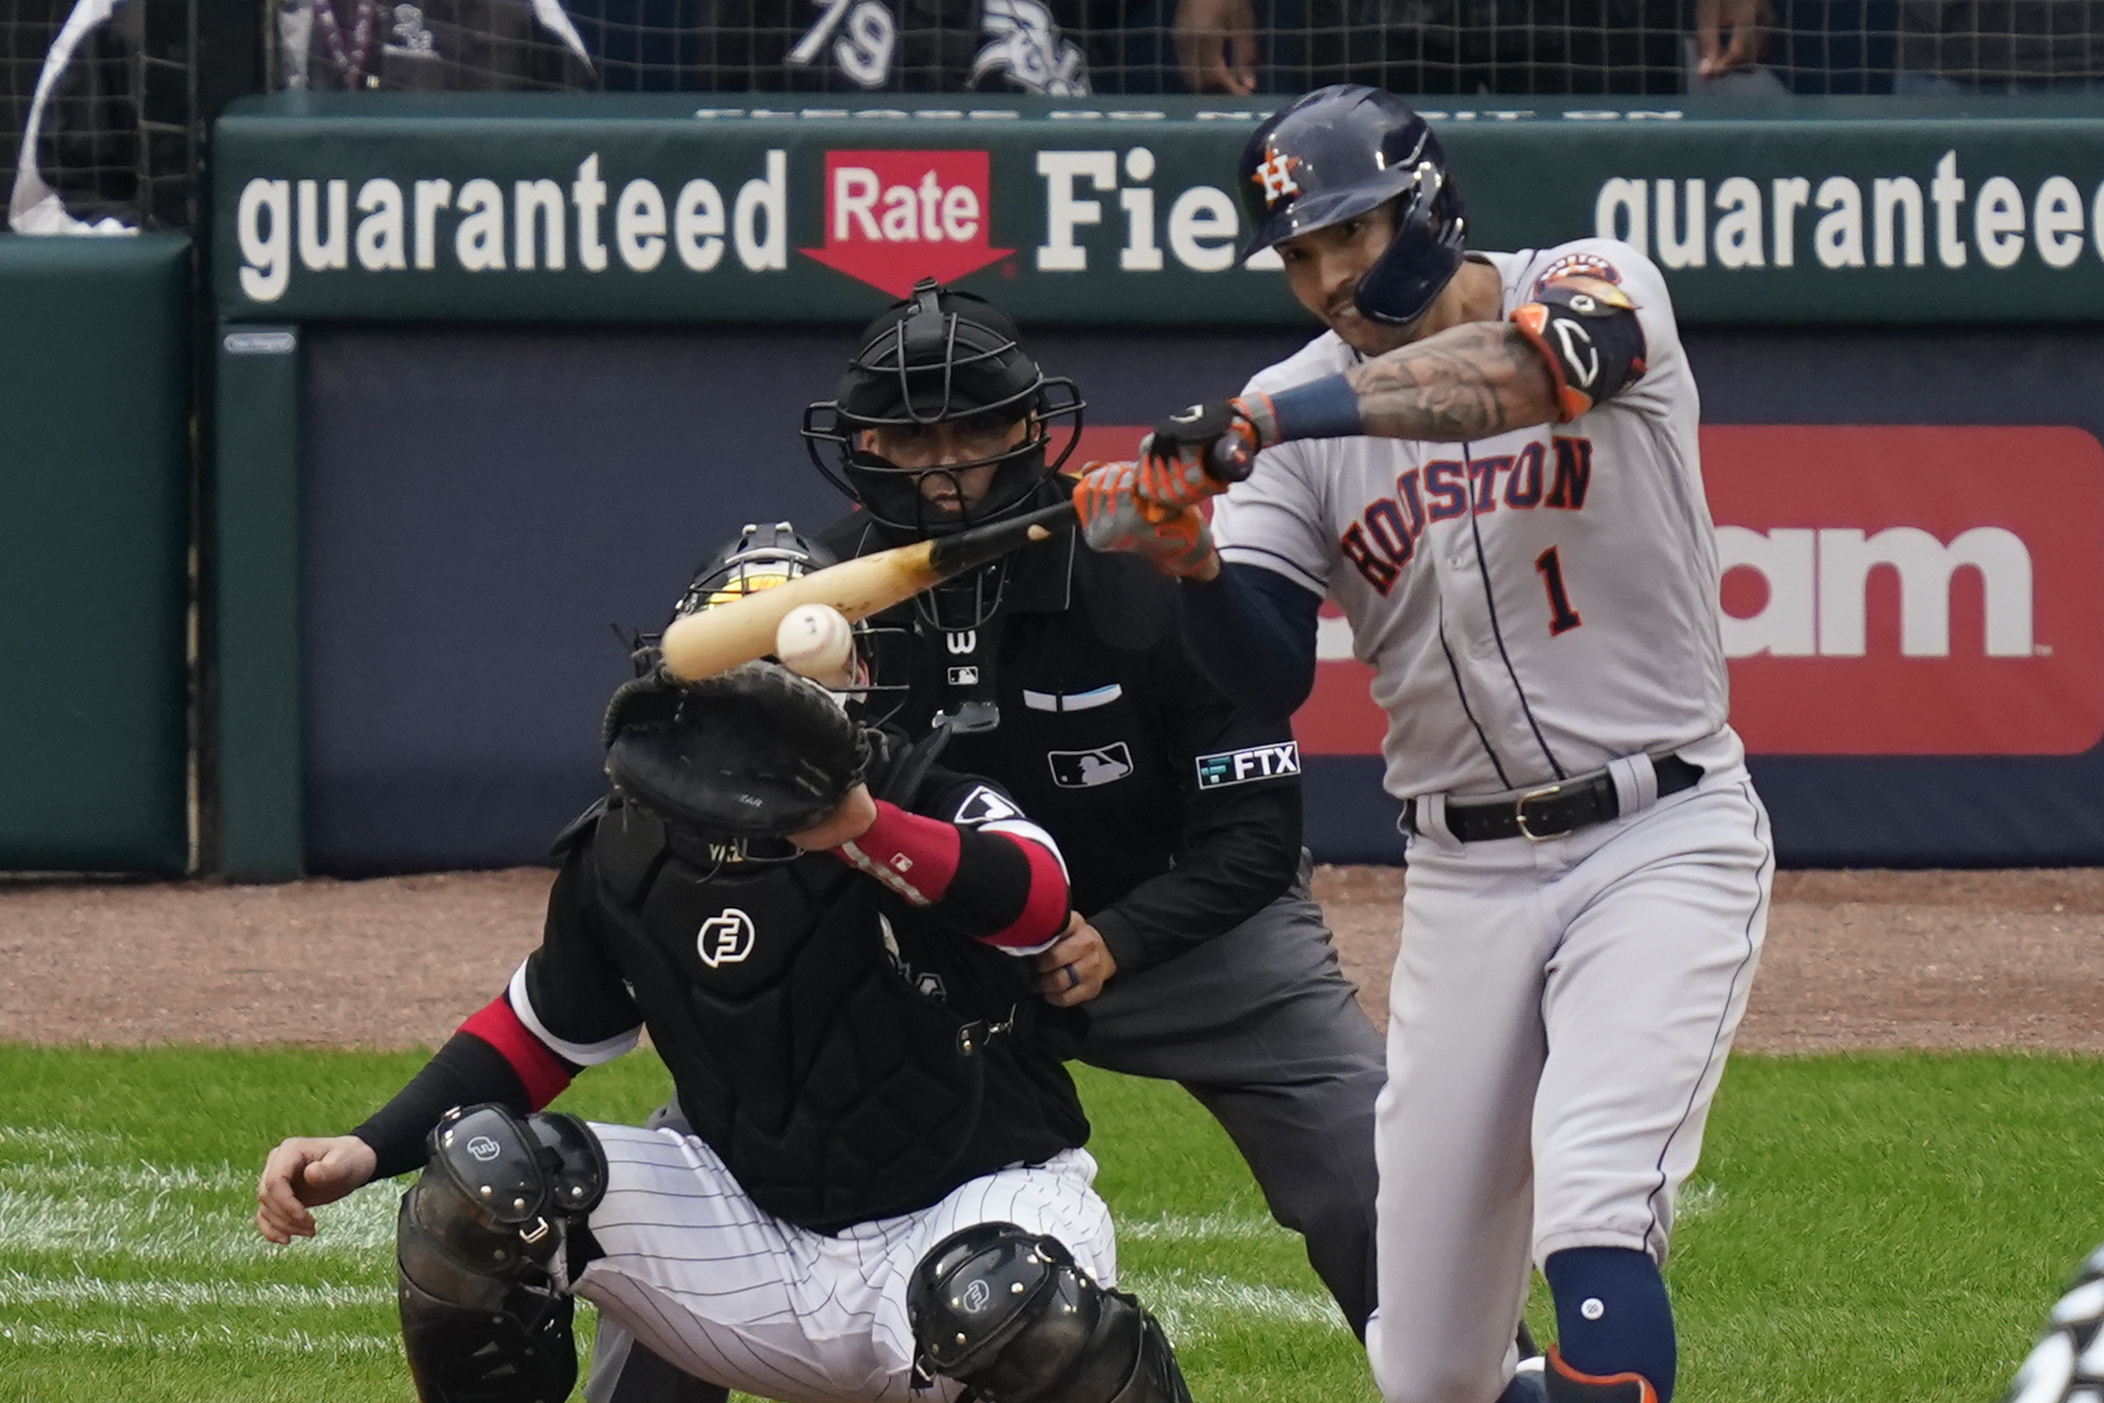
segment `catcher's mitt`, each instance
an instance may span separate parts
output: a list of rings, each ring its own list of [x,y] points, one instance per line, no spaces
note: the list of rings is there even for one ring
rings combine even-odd
[[[623,685],[613,696],[603,726],[607,775],[620,794],[667,821],[726,838],[776,838],[810,828],[837,807],[863,775],[871,752],[865,734],[830,691],[773,662],[751,662],[699,682],[682,684],[658,672]]]

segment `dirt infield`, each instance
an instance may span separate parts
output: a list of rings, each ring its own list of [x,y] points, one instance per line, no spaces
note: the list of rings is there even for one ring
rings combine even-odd
[[[435,1044],[496,992],[535,940],[551,872],[523,869],[355,882],[316,880],[285,886],[21,884],[0,889],[0,1039],[41,1043],[284,1043],[394,1047]],[[1769,938],[1739,1046],[1768,1051],[1982,1047],[2104,1051],[2104,868],[2041,871],[1782,873]],[[1394,952],[1400,869],[1322,868],[1316,881],[1346,965],[1376,1019],[1385,1012],[1385,973]]]

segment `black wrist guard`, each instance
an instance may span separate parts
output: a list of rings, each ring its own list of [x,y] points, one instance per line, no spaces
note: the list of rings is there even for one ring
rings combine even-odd
[[[1555,387],[1560,422],[1569,422],[1608,399],[1645,374],[1645,338],[1633,304],[1619,286],[1593,277],[1570,275],[1541,286],[1535,300],[1515,309],[1509,317],[1545,359]]]

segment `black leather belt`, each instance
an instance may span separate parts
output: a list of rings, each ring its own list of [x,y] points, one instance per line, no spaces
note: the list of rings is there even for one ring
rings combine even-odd
[[[1588,778],[1542,785],[1515,798],[1483,802],[1449,802],[1444,810],[1448,829],[1459,841],[1470,842],[1523,837],[1538,841],[1561,836],[1619,816],[1619,799],[1612,775],[1602,772]],[[1660,798],[1693,787],[1703,774],[1702,768],[1673,754],[1653,760]],[[1408,831],[1422,833],[1416,822],[1415,800],[1404,804],[1402,826]]]

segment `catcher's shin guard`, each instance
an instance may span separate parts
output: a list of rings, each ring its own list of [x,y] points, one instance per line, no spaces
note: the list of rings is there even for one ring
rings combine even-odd
[[[1655,1387],[1641,1375],[1633,1372],[1604,1376],[1588,1375],[1575,1370],[1561,1359],[1556,1347],[1548,1347],[1543,1378],[1549,1403],[1659,1403]]]
[[[500,1106],[490,1104],[449,1112],[430,1137],[431,1163],[402,1199],[397,1238],[398,1301],[406,1355],[422,1403],[559,1403],[569,1395],[577,1373],[570,1298],[550,1269],[573,1226],[580,1225],[605,1192],[607,1168],[602,1149],[584,1122],[564,1114],[538,1114],[522,1119]]]
[[[1001,1403],[1191,1403],[1169,1343],[1156,1321],[1132,1296],[1100,1287],[1082,1272],[1062,1243],[1007,1223],[981,1223],[954,1233],[937,1243],[918,1264],[909,1285],[908,1306],[922,1370],[960,1382],[978,1396]]]

